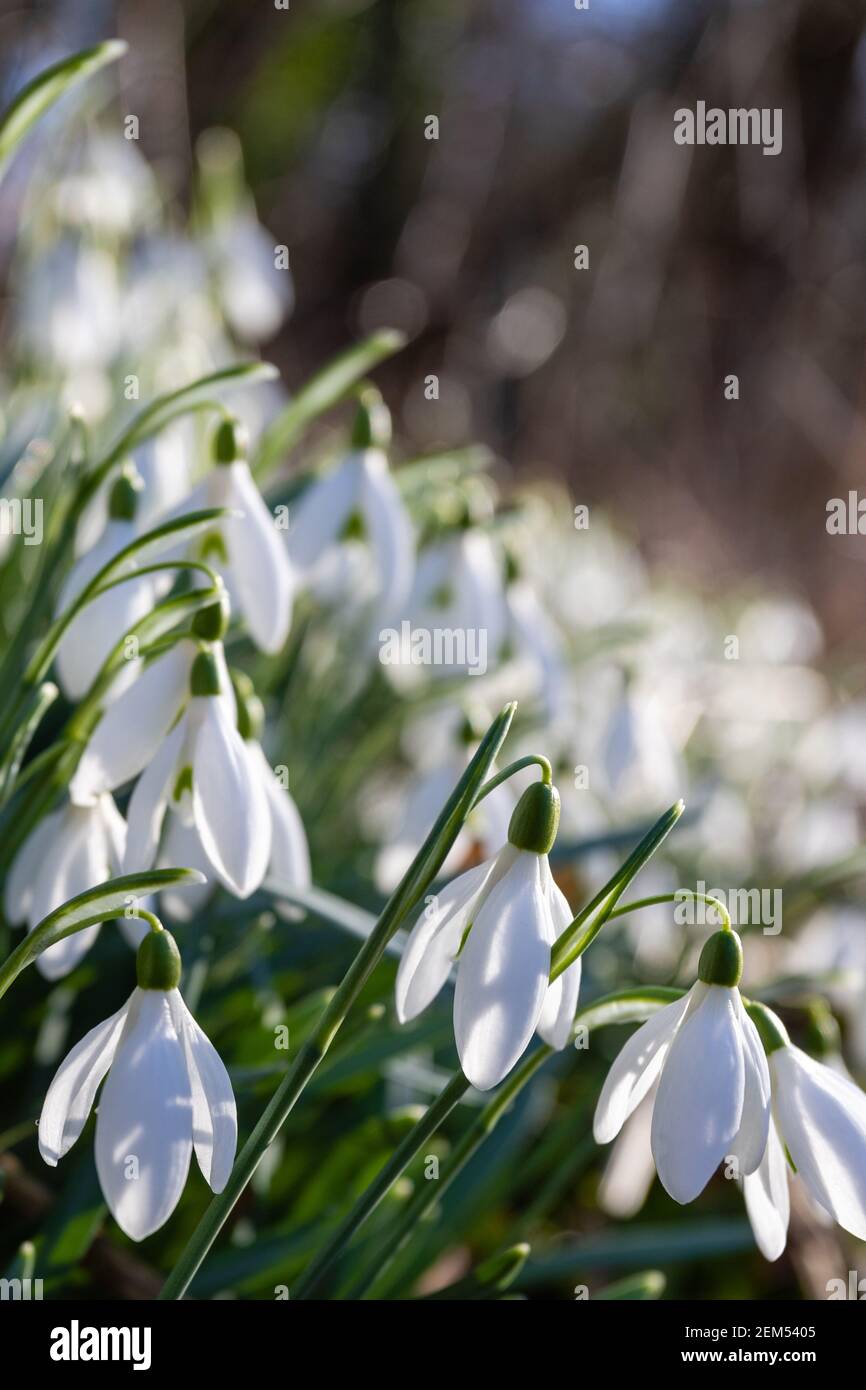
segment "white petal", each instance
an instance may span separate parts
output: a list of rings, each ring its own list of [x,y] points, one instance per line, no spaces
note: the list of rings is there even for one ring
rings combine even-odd
[[[737,1015],[735,990],[710,984],[698,1005],[684,1021],[671,1044],[659,1082],[652,1123],[652,1149],[659,1177],[666,1190],[677,1202],[686,1203],[697,1197],[730,1149],[741,1122],[744,1096],[744,1040]]]
[[[385,454],[380,449],[368,449],[362,456],[363,470],[360,501],[366,528],[375,557],[379,580],[379,587],[386,613],[399,613],[410,591],[414,564],[415,541],[413,529],[388,465]]]
[[[471,922],[482,892],[493,870],[494,861],[489,861],[464,873],[429,898],[410,934],[399,965],[396,982],[396,1011],[399,1022],[404,1023],[416,1017],[431,1003],[448,979],[466,930]]]
[[[613,1145],[598,1188],[598,1204],[605,1213],[618,1219],[626,1219],[636,1214],[644,1204],[656,1174],[650,1143],[652,1113],[656,1090],[652,1088],[628,1118]]]
[[[280,785],[259,744],[251,741],[246,744],[254,775],[259,778],[265,792],[271,817],[271,850],[268,871],[283,884],[293,887],[308,887],[311,882],[310,856],[305,829],[296,805],[288,790]]]
[[[537,1031],[540,1037],[551,1047],[561,1050],[568,1044],[577,1007],[581,979],[582,957],[578,957],[576,961],[548,987]],[[546,891],[556,939],[572,923],[573,915],[566,898],[553,879],[548,862],[545,857]]]
[[[183,718],[172,730],[136,784],[127,810],[127,836],[124,866],[125,873],[143,872],[152,868],[156,859],[165,814],[183,763],[184,748],[188,731],[187,719]]]
[[[131,780],[150,762],[174,723],[188,696],[190,666],[196,650],[192,643],[182,642],[147,667],[118,699],[108,707],[90,739],[70,785],[70,795],[77,803],[86,804],[102,791],[116,788]]]
[[[593,1132],[596,1143],[605,1144],[614,1139],[626,1121],[657,1080],[672,1041],[694,997],[696,986],[686,995],[656,1012],[632,1034],[613,1062],[601,1091],[594,1116]]]
[[[61,685],[66,695],[73,700],[81,699],[88,690],[114,647],[154,605],[156,596],[154,583],[148,575],[138,579],[132,579],[111,588],[96,598],[74,619],[64,635],[57,653],[57,668]]]
[[[757,1170],[745,1177],[743,1185],[746,1208],[758,1248],[767,1260],[772,1262],[779,1258],[786,1245],[790,1206],[787,1161],[775,1127],[771,1123],[765,1152]]]
[[[170,814],[158,863],[158,867],[184,867],[197,869],[206,876],[210,875],[211,882],[189,885],[161,894],[161,902],[169,916],[179,921],[190,921],[204,906],[214,892],[213,873],[210,863],[202,848],[200,838],[194,824],[186,824],[179,815]]]
[[[136,989],[130,1002],[129,1013],[98,1107],[95,1150],[97,1170],[104,1197],[116,1221],[133,1240],[141,1240],[161,1227],[173,1212],[185,1185],[192,1149],[192,1111],[191,1090],[183,1047],[172,1022],[167,995],[161,991]]]
[[[290,554],[294,563],[304,569],[312,568],[332,544],[337,540],[358,503],[361,481],[359,455],[351,454],[336,468],[312,482],[303,494],[294,512],[289,541]]]
[[[765,1052],[754,1024],[746,1012],[738,991],[737,1003],[744,1044],[744,1102],[740,1129],[732,1144],[731,1153],[737,1156],[742,1175],[754,1173],[767,1149],[770,1120],[770,1081]]]
[[[485,898],[460,957],[454,1003],[455,1038],[463,1072],[478,1090],[487,1090],[499,1083],[523,1053],[537,1025],[548,986],[553,929],[543,890],[540,856],[522,852]]]
[[[112,1062],[129,1006],[128,1002],[117,1013],[92,1029],[72,1048],[56,1072],[45,1098],[39,1122],[39,1147],[42,1158],[51,1166],[55,1166],[78,1138],[88,1119],[99,1084]]]
[[[183,1043],[190,1081],[193,1111],[193,1142],[200,1169],[214,1192],[222,1192],[231,1173],[237,1144],[237,1112],[231,1082],[222,1060],[206,1035],[195,1021],[178,991],[173,989],[168,997],[175,1028]]]
[[[212,698],[200,697],[191,701],[190,716],[197,722],[193,736],[193,815],[203,848],[216,875],[235,896],[246,897],[259,886],[266,872],[271,846],[271,822],[264,790],[259,779],[253,776],[243,741],[228,719],[224,705]]]
[[[866,1240],[866,1095],[855,1085],[795,1047],[786,1046],[771,1053],[777,1123],[797,1171],[813,1197],[851,1234]]]
[[[4,911],[9,922],[16,924],[25,921],[32,927],[39,920],[32,917],[31,910],[35,887],[38,879],[44,872],[59,832],[63,811],[58,811],[50,814],[41,821],[19,849],[7,879],[4,892]]]
[[[261,650],[270,653],[279,651],[285,643],[290,628],[294,587],[294,577],[285,546],[277,534],[273,515],[266,506],[253,481],[246,463],[238,461],[227,466],[230,504],[243,512],[243,516],[228,518],[221,525],[227,546],[235,592],[252,639]]]
[[[108,880],[112,874],[105,831],[97,808],[82,808],[69,805],[62,812],[58,835],[52,850],[38,877],[31,904],[33,926],[66,901]],[[37,970],[47,979],[60,979],[74,968],[95,942],[101,927],[97,924],[62,939],[41,952],[36,959]]]

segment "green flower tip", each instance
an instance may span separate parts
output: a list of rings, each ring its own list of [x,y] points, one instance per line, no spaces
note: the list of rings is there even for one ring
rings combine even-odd
[[[698,974],[701,981],[707,984],[736,987],[742,977],[743,959],[742,945],[739,935],[730,929],[722,929],[712,934],[704,945],[700,956]]]
[[[194,615],[191,625],[193,633],[200,639],[208,642],[222,641],[228,629],[230,617],[230,602],[227,590],[223,587],[217,600],[201,609]]]
[[[109,494],[108,513],[110,519],[115,520],[132,521],[135,517],[139,501],[144,485],[142,478],[134,464],[130,461],[124,467],[112,486]]]
[[[245,672],[234,669],[230,673],[236,699],[238,732],[245,741],[260,738],[265,722],[264,707],[256,692],[252,682]]]
[[[246,429],[236,417],[228,416],[219,424],[214,437],[213,446],[214,459],[217,464],[227,465],[237,460],[246,458],[248,446],[248,438]]]
[[[746,1010],[757,1030],[767,1056],[782,1047],[790,1045],[790,1039],[784,1025],[777,1015],[764,1004],[754,1001],[749,1001],[745,1003]]]
[[[516,848],[540,854],[547,854],[554,844],[560,819],[560,798],[556,787],[543,782],[532,783],[522,795],[512,815],[508,832],[508,840]]]
[[[391,439],[391,419],[390,412],[376,389],[371,387],[360,392],[358,408],[353,425],[351,440],[352,448],[359,450],[374,448],[387,449]]]
[[[164,929],[150,930],[139,946],[136,959],[137,981],[139,988],[144,989],[167,991],[177,988],[181,974],[181,960],[177,945],[172,935]]]
[[[210,651],[200,651],[194,660],[192,665],[190,679],[190,694],[195,697],[206,696],[218,696],[221,692],[221,682],[219,668],[214,654]]]
[[[808,1006],[807,1015],[805,1041],[806,1049],[811,1055],[821,1058],[841,1052],[841,1041],[839,1025],[832,1011],[824,1000],[816,1000]]]

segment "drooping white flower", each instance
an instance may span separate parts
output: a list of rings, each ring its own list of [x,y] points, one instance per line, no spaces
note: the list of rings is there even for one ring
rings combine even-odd
[[[86,1034],[62,1062],[46,1094],[39,1122],[39,1148],[44,1161],[54,1167],[78,1139],[89,1117],[100,1083],[108,1073],[98,1106],[95,1141],[96,1163],[101,1188],[112,1215],[126,1234],[138,1242],[159,1229],[171,1215],[184,1189],[193,1148],[202,1173],[214,1192],[222,1191],[232,1170],[237,1138],[236,1108],[230,1078],[216,1050],[190,1014],[178,989],[181,963],[172,937],[162,930],[148,932],[139,948],[137,963],[138,985],[122,1009]]]
[[[388,465],[385,449],[390,433],[388,412],[377,396],[374,402],[361,403],[352,438],[352,449],[340,463],[309,486],[294,510],[289,544],[293,563],[303,572],[305,583],[315,591],[325,590],[335,599],[335,555],[350,547],[362,547],[367,562],[363,579],[356,564],[338,568],[343,579],[361,587],[365,602],[376,602],[381,621],[396,618],[409,593],[414,565],[414,531]]]
[[[466,527],[429,544],[420,551],[412,585],[402,612],[410,632],[458,632],[467,635],[463,644],[451,644],[452,661],[444,660],[423,666],[423,673],[408,658],[387,667],[390,679],[401,688],[418,684],[420,679],[454,679],[474,669],[476,676],[497,665],[508,624],[503,568],[489,536],[478,527]]]
[[[204,559],[219,571],[255,645],[264,652],[275,653],[283,647],[289,632],[296,584],[293,568],[286,547],[277,535],[275,519],[259,493],[246,459],[246,435],[238,421],[228,418],[217,429],[214,447],[216,465],[183,504],[184,512],[219,506],[235,513],[220,519],[203,543]]]
[[[22,845],[14,861],[5,886],[4,913],[11,923],[25,922],[30,931],[62,903],[120,874],[126,839],[126,825],[110,794],[104,793],[86,808],[69,802],[43,819]],[[100,930],[99,923],[64,938],[40,953],[36,959],[37,969],[48,979],[60,979],[72,970],[95,942]],[[119,919],[130,944],[137,946],[145,929],[136,918]]]
[[[566,1046],[575,1014],[581,974],[579,959],[550,984],[551,947],[572,920],[571,910],[551,875],[547,854],[555,836],[559,804],[556,789],[539,782],[525,791],[512,817],[507,845],[493,858],[449,883],[425,909],[412,931],[401,960],[396,983],[396,1009],[401,1023],[416,1017],[437,996],[457,961],[454,1013],[455,1038],[463,1072],[479,1091],[496,1086],[519,1059],[535,1031],[557,1050]]]
[[[305,830],[296,805],[287,788],[281,784],[266,757],[257,736],[263,722],[263,711],[249,681],[243,681],[238,687],[238,732],[248,763],[250,781],[261,788],[269,819],[269,852],[265,864],[265,874],[277,884],[287,888],[307,888],[311,882],[310,856]],[[213,878],[214,867],[202,842],[187,794],[182,794],[178,802],[171,802],[165,831],[157,863],[159,867],[193,867]],[[183,893],[171,892],[162,894],[162,902],[173,917],[183,921],[193,917],[205,903],[213,890],[213,883],[186,887]],[[257,864],[265,857],[259,854]]]
[[[766,1058],[755,1025],[747,1015],[737,986],[742,968],[742,950],[737,934],[727,929],[711,936],[702,951],[698,980],[682,998],[660,1010],[632,1035],[613,1063],[599,1098],[593,1124],[597,1143],[609,1143],[657,1081],[658,1087],[653,1108],[651,1146],[658,1175],[669,1194],[680,1204],[695,1200],[726,1156],[736,1155],[742,1175],[757,1170],[766,1148],[770,1116],[770,1084]]]
[[[221,695],[223,678],[213,652],[201,652],[194,661],[190,676],[191,695],[183,713],[136,784],[129,804],[125,872],[151,869],[158,856],[165,817],[170,808],[186,827],[194,830],[209,871],[235,896],[245,898],[262,882],[271,853],[272,821],[263,780],[253,772],[252,760]]]
[[[146,664],[139,657],[130,662],[130,678],[124,677],[124,690],[107,708],[89,740],[70,783],[70,795],[76,804],[87,805],[104,791],[117,788],[132,780],[150,763],[186,708],[190,698],[191,671],[200,649],[196,641],[183,639],[161,656]],[[234,723],[236,708],[221,641],[213,635],[221,629],[209,626],[212,609],[201,610],[193,622],[193,629],[211,638],[211,653],[220,673],[220,699],[224,702],[229,720]]]
[[[745,1190],[748,1210],[759,1245],[770,1260],[782,1251],[788,1216],[788,1198],[785,1149],[811,1198],[846,1230],[861,1240],[866,1238],[866,1095],[841,1068],[824,1064],[790,1043],[788,1035],[775,1015],[761,1005],[753,1005],[768,1053],[772,1088],[774,1129],[757,1182],[746,1179]]]
[[[56,660],[61,686],[71,700],[80,700],[88,690],[112,650],[153,607],[157,599],[170,583],[161,576],[151,574],[128,579],[109,588],[94,599],[72,620],[59,645]],[[136,516],[142,484],[134,468],[128,465],[112,486],[108,504],[108,521],[100,538],[74,565],[61,591],[57,613],[64,613],[102,569],[136,538],[138,531]],[[125,673],[112,689],[115,696],[130,677]]]

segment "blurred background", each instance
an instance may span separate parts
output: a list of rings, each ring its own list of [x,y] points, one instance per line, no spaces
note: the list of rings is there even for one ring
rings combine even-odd
[[[141,402],[239,357],[260,354],[281,367],[279,398],[238,407],[259,442],[259,462],[277,473],[289,450],[262,463],[262,418],[345,348],[380,328],[401,328],[406,349],[375,367],[393,417],[395,477],[417,529],[419,570],[430,556],[468,566],[460,546],[482,544],[497,632],[487,683],[428,671],[420,692],[353,658],[352,570],[338,596],[305,595],[285,658],[271,662],[239,640],[271,721],[268,746],[291,782],[310,840],[315,884],[375,913],[412,856],[469,755],[475,697],[494,709],[518,695],[513,752],[545,751],[564,794],[555,869],[573,905],[604,883],[638,832],[682,793],[689,815],[641,882],[645,894],[699,882],[785,887],[785,932],[749,940],[749,987],[786,1007],[793,1035],[816,1053],[866,1076],[866,686],[859,535],[828,535],[827,503],[860,485],[866,287],[866,5],[853,0],[63,0],[63,4],[0,5],[0,98],[4,104],[43,67],[116,34],[130,49],[106,78],[62,99],[19,155],[0,199],[0,474],[26,496],[73,401],[93,426],[96,457],[130,404],[127,372],[140,374]],[[645,1134],[599,1152],[589,1134],[591,1113],[621,1030],[576,1064],[563,1053],[497,1130],[406,1256],[391,1287],[430,1292],[524,1235],[536,1247],[523,1284],[541,1296],[570,1297],[575,1279],[608,1280],[659,1264],[669,1297],[826,1298],[828,1279],[855,1267],[859,1252],[794,1187],[795,1217],[785,1258],[769,1265],[757,1252],[734,1184],[718,1179],[694,1208],[676,1208],[653,1180]],[[197,1296],[273,1297],[273,1287],[300,1270],[335,1212],[360,1191],[453,1065],[448,999],[407,1029],[389,1015],[394,960],[385,960],[311,1094],[311,1108],[292,1116],[223,1245],[193,1287]],[[102,933],[103,971],[92,961],[47,991],[34,970],[0,1042],[0,1149],[16,1148],[3,1207],[0,1266],[43,1224],[49,1293],[150,1297],[202,1215],[201,1183],[139,1259],[106,1234],[88,1147],[52,1186],[34,1152],[34,1116],[68,1033],[77,1036],[115,1007],[130,957],[115,935]],[[293,1040],[316,1018],[357,943],[346,931],[311,919],[288,926],[265,891],[244,905],[224,897],[185,937],[204,1027],[225,1050],[249,1129],[280,1068],[275,1067],[269,1023],[290,1020]],[[700,934],[671,930],[670,913],[613,929],[586,956],[587,999],[634,980],[691,983]],[[674,111],[706,105],[783,109],[783,149],[677,146]],[[46,547],[0,549],[0,639],[32,641],[29,602]],[[149,485],[183,481],[184,467],[210,442],[194,421],[167,430],[137,460]],[[298,471],[342,453],[346,435],[319,419],[290,459]],[[460,844],[465,863],[501,843],[493,811]],[[479,441],[496,461],[466,463],[466,476],[424,469]],[[835,993],[841,1036],[811,986]],[[577,537],[571,511],[588,503],[593,524]],[[291,276],[276,275],[273,248],[286,246]],[[291,469],[268,502],[290,499]],[[575,247],[588,248],[588,268],[575,268]]]
[[[106,0],[20,5],[4,2],[0,38],[5,93],[50,59],[114,32],[131,43],[120,66],[121,108],[140,120],[140,146],[181,206],[190,203],[194,145],[202,131],[225,125],[238,133],[261,222],[289,251],[296,295],[294,312],[265,350],[291,387],[351,338],[384,324],[405,329],[412,345],[382,370],[382,384],[404,438],[419,450],[481,438],[518,471],[565,477],[579,502],[602,502],[620,517],[649,559],[715,584],[750,576],[800,592],[817,608],[831,644],[860,638],[863,561],[858,538],[826,535],[826,502],[858,486],[864,443],[862,421],[866,220],[865,160],[866,7],[857,0],[595,0],[585,12],[562,0],[298,0],[283,10],[268,0]],[[687,147],[673,142],[673,112],[700,99],[709,104],[784,108],[783,153],[768,158],[756,147]],[[739,376],[739,401],[725,400],[724,378]],[[589,269],[574,269],[576,245],[589,247]],[[439,401],[425,399],[424,381],[439,376]]]

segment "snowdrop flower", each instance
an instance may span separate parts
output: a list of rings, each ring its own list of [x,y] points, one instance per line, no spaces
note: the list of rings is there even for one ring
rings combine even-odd
[[[843,1070],[817,1061],[792,1044],[778,1016],[761,1004],[749,1006],[768,1054],[774,1115],[768,1143],[759,1171],[745,1179],[744,1190],[748,1212],[759,1247],[768,1259],[776,1259],[785,1245],[789,1208],[786,1148],[798,1176],[815,1202],[846,1230],[861,1240],[866,1240],[866,1095]]]
[[[502,564],[488,535],[477,527],[467,526],[423,548],[419,555],[412,587],[405,606],[405,618],[410,631],[457,631],[467,634],[465,661],[461,661],[459,649],[455,648],[453,662],[442,661],[419,669],[408,658],[388,666],[388,673],[394,683],[401,687],[416,685],[423,679],[453,679],[473,669],[468,660],[470,650],[469,633],[474,635],[476,675],[497,664],[506,633],[509,616],[505,601]]]
[[[683,1204],[695,1200],[726,1156],[736,1155],[741,1174],[755,1172],[766,1150],[770,1116],[770,1086],[767,1062],[755,1024],[747,1015],[737,986],[742,972],[742,946],[736,933],[727,928],[709,937],[701,953],[698,980],[682,998],[660,1010],[632,1035],[613,1064],[600,1094],[594,1120],[595,1142],[609,1143],[657,1081],[651,1128],[652,1153],[660,1180],[673,1199]]]
[[[479,1090],[488,1090],[502,1080],[523,1053],[536,1029],[544,1040],[559,1050],[567,1044],[575,1014],[581,974],[579,959],[550,984],[551,946],[572,921],[571,909],[553,879],[546,856],[555,838],[560,813],[557,789],[539,782],[524,791],[511,819],[507,843],[494,858],[460,876],[441,891],[423,913],[410,934],[396,978],[396,1005],[399,1022],[411,1020],[423,1011],[443,987],[456,959],[457,975],[454,1004],[454,1030],[461,1066],[469,1081]]]
[[[311,484],[297,504],[291,530],[292,561],[303,571],[308,585],[317,591],[334,588],[335,557],[349,546],[365,548],[367,581],[361,585],[367,601],[379,601],[381,617],[395,617],[408,597],[414,565],[414,531],[389,469],[386,448],[390,438],[390,414],[376,391],[364,392],[352,432],[352,448],[339,465]],[[358,581],[357,565],[342,568],[343,577],[353,575]]]
[[[276,653],[284,646],[290,627],[296,579],[285,547],[278,538],[275,519],[259,493],[246,460],[246,434],[239,422],[229,417],[220,424],[213,443],[216,466],[183,504],[183,511],[222,507],[236,514],[222,518],[203,543],[206,560],[220,572],[256,646],[265,653]]]
[[[229,1075],[212,1044],[195,1022],[179,992],[180,958],[172,936],[161,929],[147,932],[137,955],[137,987],[121,1010],[86,1034],[62,1062],[45,1097],[38,1128],[40,1154],[53,1167],[77,1141],[88,1119],[101,1081],[107,1076],[98,1107],[95,1140],[96,1166],[103,1195],[119,1227],[136,1242],[158,1230],[169,1219],[184,1189],[193,1148],[203,1175],[215,1193],[222,1191],[232,1170],[237,1140],[236,1108]]]
[[[85,695],[113,648],[153,607],[156,600],[166,589],[166,579],[153,575],[144,575],[115,585],[98,596],[72,620],[61,641],[56,660],[61,687],[71,700],[79,700]],[[108,520],[101,538],[73,567],[61,592],[57,613],[64,613],[102,569],[137,536],[136,514],[143,482],[132,464],[128,464],[112,486],[108,504]]]
[[[267,808],[269,853],[265,865],[266,875],[274,881],[274,887],[307,888],[312,882],[309,851],[305,830],[296,805],[287,788],[282,786],[266,758],[259,739],[264,721],[264,711],[247,676],[235,672],[238,732],[247,756],[251,781],[261,787]],[[183,814],[183,795],[180,814],[170,814],[158,861],[158,867],[194,867],[212,878],[214,868],[200,837],[194,817]],[[176,919],[186,920],[196,915],[213,891],[213,884],[186,886],[183,893],[169,892],[161,896],[166,909]]]
[[[126,825],[110,794],[103,793],[87,808],[69,802],[43,819],[22,845],[14,861],[5,886],[4,913],[11,923],[25,922],[31,932],[48,914],[70,899],[120,874],[126,839]],[[94,943],[100,931],[99,923],[66,937],[39,953],[36,966],[47,979],[58,979],[71,972]],[[143,928],[139,920],[122,918],[122,925],[131,945],[138,946]]]
[[[170,809],[195,836],[209,870],[234,895],[244,899],[260,884],[266,871],[271,851],[272,825],[267,795],[261,778],[253,773],[252,759],[221,696],[222,684],[220,665],[211,651],[202,651],[194,660],[190,675],[190,698],[182,715],[137,783],[129,804],[125,872],[149,870],[157,859],[166,813]]]
[[[120,695],[105,710],[86,747],[70,783],[70,794],[75,804],[88,805],[104,791],[123,786],[149,765],[189,704],[192,669],[200,650],[199,641],[184,638],[147,666],[139,657],[130,662],[130,675]],[[224,594],[221,600],[199,611],[191,623],[194,635],[209,642],[211,655],[220,673],[220,696],[230,722],[234,724],[236,708],[221,641],[228,623],[228,603]]]
[[[121,319],[117,265],[111,254],[68,235],[41,255],[21,278],[21,297],[19,303],[19,330],[25,347],[35,361],[43,365],[48,362],[63,372],[81,373],[106,366],[118,350]]]

